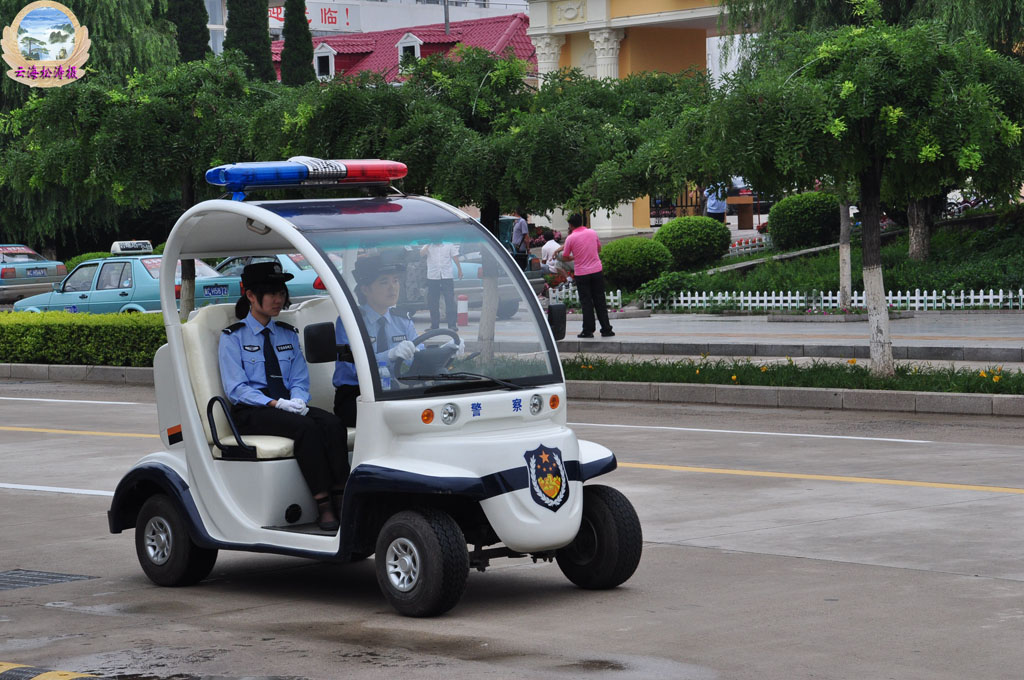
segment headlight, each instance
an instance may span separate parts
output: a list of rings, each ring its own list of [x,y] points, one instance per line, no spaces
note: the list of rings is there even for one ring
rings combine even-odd
[[[530,402],[530,411],[532,415],[537,415],[541,410],[543,405],[543,401],[541,395],[536,394],[531,397]]]
[[[448,403],[443,406],[441,410],[441,419],[444,424],[449,425],[453,423],[458,418],[458,407],[453,403]]]

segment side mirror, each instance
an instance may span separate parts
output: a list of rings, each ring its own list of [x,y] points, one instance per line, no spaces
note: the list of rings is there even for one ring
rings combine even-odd
[[[52,283],[52,290],[55,292],[61,292],[61,290],[62,282]]]
[[[332,362],[336,360],[338,354],[335,336],[335,325],[331,322],[322,322],[304,326],[304,353],[308,363],[317,363]]]
[[[566,306],[562,303],[550,303],[548,306],[548,322],[556,341],[564,340],[566,331]]]

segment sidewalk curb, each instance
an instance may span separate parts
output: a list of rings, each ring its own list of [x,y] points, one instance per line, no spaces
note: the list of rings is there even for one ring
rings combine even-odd
[[[635,401],[674,404],[713,404],[738,406],[930,413],[970,415],[1024,416],[1024,395],[1006,395],[815,388],[743,386],[681,383],[594,381],[567,380],[567,398],[602,401]],[[17,379],[41,381],[65,381],[130,385],[154,385],[153,368],[142,367],[74,366],[33,364],[0,364],[0,379]]]
[[[660,355],[742,357],[796,357],[860,359],[870,359],[870,353],[868,344],[805,345],[801,344],[637,342],[609,341],[596,339],[590,340],[562,340],[557,343],[558,351],[564,355],[595,353],[606,354]],[[988,361],[1000,363],[1024,363],[1024,347],[892,346],[893,358],[897,360],[972,361]]]
[[[642,401],[671,404],[706,404],[837,410],[877,411],[969,415],[1024,416],[1024,395],[1007,395],[814,388],[742,386],[680,383],[589,381],[568,380],[567,385],[567,398],[601,401]]]

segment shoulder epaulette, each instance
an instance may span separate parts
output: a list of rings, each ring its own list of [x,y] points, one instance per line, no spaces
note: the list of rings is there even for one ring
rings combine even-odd
[[[240,321],[226,328],[221,331],[225,334],[231,334],[236,331],[241,329],[241,328],[245,327],[245,322]]]
[[[297,334],[297,329],[293,326],[287,323],[279,321],[275,321],[276,325],[280,327],[290,331]]]

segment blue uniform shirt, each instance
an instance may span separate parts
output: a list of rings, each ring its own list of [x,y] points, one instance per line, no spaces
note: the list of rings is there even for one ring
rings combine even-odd
[[[727,212],[727,202],[726,200],[727,188],[723,183],[709,185],[705,190],[704,194],[707,200],[707,213],[723,213]]]
[[[404,340],[414,340],[417,336],[413,322],[409,319],[398,315],[394,313],[394,308],[390,308],[384,316],[388,320],[385,327],[389,340],[390,347],[380,352],[374,346],[374,352],[377,362],[387,360],[387,354],[389,350]],[[335,387],[342,385],[358,385],[354,363],[337,361],[332,381]],[[367,305],[361,305],[360,309],[372,343],[376,344],[376,331],[381,315]],[[339,317],[336,322],[336,344],[348,344],[349,340]]]
[[[272,400],[260,391],[267,387],[262,331],[264,327],[250,313],[242,321],[242,327],[230,332],[225,331],[219,338],[218,358],[223,390],[230,402],[258,406],[268,405]],[[308,368],[301,351],[298,335],[294,330],[280,326],[272,318],[267,326],[270,330],[270,338],[281,369],[284,383],[291,397],[308,402],[310,381]]]

